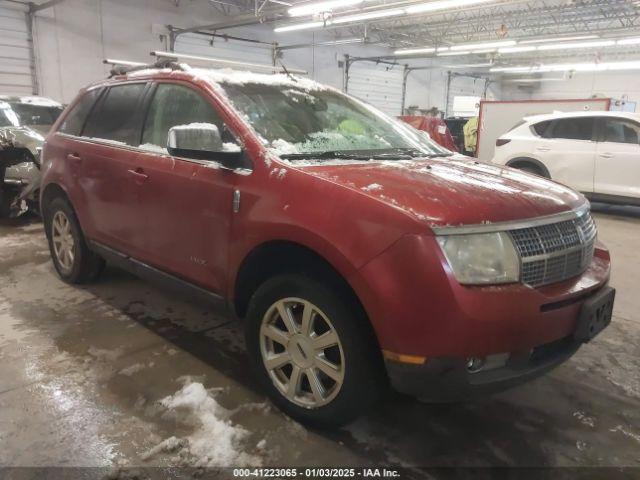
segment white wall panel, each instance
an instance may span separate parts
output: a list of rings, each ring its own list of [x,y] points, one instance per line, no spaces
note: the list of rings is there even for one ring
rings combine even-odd
[[[32,63],[30,52],[30,40],[25,9],[15,8],[0,4],[0,94],[32,94],[34,86]]]
[[[239,61],[258,64],[272,65],[272,46],[263,44],[248,42],[231,39],[227,39],[194,33],[190,33],[179,36],[176,42],[175,49],[175,53],[180,53],[210,57],[228,60]]]

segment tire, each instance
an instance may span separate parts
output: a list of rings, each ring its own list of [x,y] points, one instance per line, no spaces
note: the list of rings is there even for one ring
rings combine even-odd
[[[347,423],[364,413],[379,399],[383,389],[384,368],[381,364],[370,329],[358,311],[335,290],[309,277],[292,274],[272,278],[259,287],[252,297],[248,309],[246,331],[246,342],[252,368],[260,383],[277,406],[288,415],[303,423],[317,427],[337,427]],[[293,314],[297,335],[291,335],[286,329],[280,312],[284,306]],[[338,341],[336,345],[315,350],[310,338],[324,338],[330,343],[326,334],[334,334]],[[311,336],[303,335],[302,316],[308,310],[314,312],[310,330]],[[287,389],[296,368],[300,369],[300,382],[297,389]],[[267,358],[285,361],[281,367],[269,370],[265,362]],[[267,328],[281,330],[277,334],[263,335]],[[284,394],[286,390],[296,392],[292,399]],[[322,359],[338,367],[332,371]],[[331,372],[332,377],[327,376],[326,371]],[[274,336],[284,343],[273,340]],[[316,365],[323,365],[322,370]]]
[[[58,274],[62,280],[70,284],[78,284],[87,283],[97,278],[104,268],[105,264],[104,260],[88,248],[75,213],[69,203],[64,199],[59,197],[52,200],[44,209],[44,221],[46,234],[53,263]]]

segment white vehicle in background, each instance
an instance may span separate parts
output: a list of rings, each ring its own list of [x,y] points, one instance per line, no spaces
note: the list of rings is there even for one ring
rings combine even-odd
[[[583,193],[591,200],[611,203],[640,205],[640,114],[623,112],[573,112],[545,114],[528,117],[497,139],[495,153],[492,161],[555,180]]]

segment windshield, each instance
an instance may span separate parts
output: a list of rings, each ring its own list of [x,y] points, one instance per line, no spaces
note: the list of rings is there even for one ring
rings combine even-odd
[[[45,106],[15,102],[6,102],[0,101],[0,127],[5,127],[12,126],[16,127],[21,126],[51,126],[62,112],[62,108],[49,106]]]
[[[407,125],[383,114],[372,107],[332,90],[315,89],[309,90],[288,86],[253,83],[238,84],[222,83],[223,87],[233,105],[247,120],[273,151],[283,158],[350,158],[367,159],[372,158],[399,159],[417,157],[451,155],[452,153],[436,144],[423,132],[419,132]]]

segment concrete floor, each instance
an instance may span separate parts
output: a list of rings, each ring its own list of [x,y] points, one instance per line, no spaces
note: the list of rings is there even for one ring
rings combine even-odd
[[[474,466],[640,466],[640,257],[637,252],[640,235],[640,210],[602,207],[596,216],[601,238],[610,247],[614,261],[612,283],[618,290],[614,321],[606,331],[563,366],[534,382],[477,403],[450,405],[428,405],[394,394],[376,412],[335,433],[311,431],[293,422],[272,407],[251,381],[243,352],[241,326],[209,312],[207,306],[156,288],[117,269],[108,269],[97,284],[78,289],[62,283],[53,271],[40,222],[24,219],[0,224],[0,466],[72,466],[299,465],[401,465],[420,476],[419,467]]]

